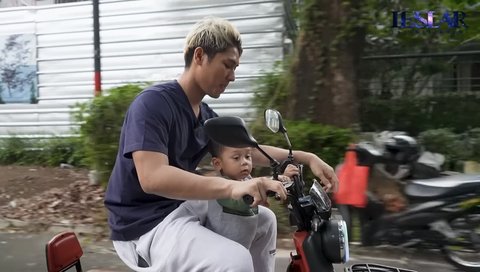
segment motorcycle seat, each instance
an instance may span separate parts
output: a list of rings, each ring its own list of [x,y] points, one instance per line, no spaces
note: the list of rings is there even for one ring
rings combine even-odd
[[[415,180],[408,182],[405,188],[405,193],[408,198],[414,200],[429,200],[471,193],[472,193],[480,189],[480,175],[470,175],[458,174],[460,175],[455,175],[430,179]]]

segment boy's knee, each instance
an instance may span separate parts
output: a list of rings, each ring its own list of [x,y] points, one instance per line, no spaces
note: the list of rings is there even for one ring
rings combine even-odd
[[[270,209],[262,206],[259,206],[259,214],[258,212],[259,220],[261,225],[270,225],[274,227],[276,227],[277,222],[275,213]]]

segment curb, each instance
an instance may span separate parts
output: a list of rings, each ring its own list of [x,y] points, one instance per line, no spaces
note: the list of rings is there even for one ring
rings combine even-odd
[[[42,222],[32,221],[26,221],[15,219],[4,218],[0,218],[0,231],[15,231],[38,232],[45,231],[50,232],[57,233],[65,231],[73,231],[78,234],[87,235],[104,235],[108,232],[107,228],[100,226],[91,225],[83,224],[74,224],[56,223],[50,224]]]

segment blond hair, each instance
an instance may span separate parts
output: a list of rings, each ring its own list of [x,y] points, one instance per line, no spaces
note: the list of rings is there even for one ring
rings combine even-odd
[[[224,19],[216,17],[207,17],[195,24],[195,25],[186,38],[186,43],[184,51],[185,67],[188,68],[191,64],[194,51],[197,47],[201,47],[205,52],[210,60],[218,53],[223,52],[231,47],[236,47],[240,55],[243,52],[240,34],[236,28],[228,21]]]

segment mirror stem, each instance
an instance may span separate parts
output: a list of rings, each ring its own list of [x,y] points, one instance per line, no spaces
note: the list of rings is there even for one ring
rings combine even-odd
[[[283,133],[285,138],[287,142],[289,151],[288,157],[293,163],[293,158],[292,147],[291,143],[287,134],[286,131]]]

